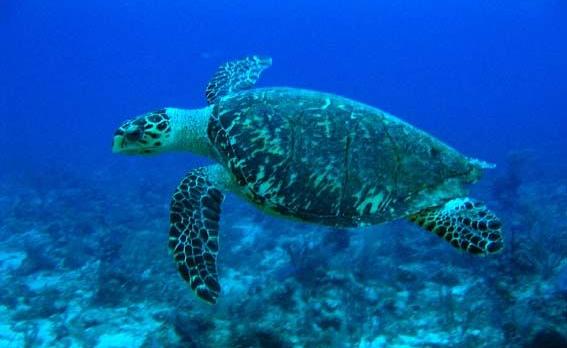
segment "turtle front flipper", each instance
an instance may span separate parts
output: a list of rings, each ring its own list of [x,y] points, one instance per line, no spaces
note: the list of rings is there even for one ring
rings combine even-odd
[[[170,212],[169,247],[173,254],[178,270],[185,281],[187,281],[199,298],[211,304],[215,304],[220,292],[217,272],[216,259],[219,247],[218,240],[221,204],[224,198],[222,192],[215,186],[216,182],[214,172],[210,169],[215,166],[198,168],[190,171],[180,183],[172,198]]]
[[[272,64],[272,59],[268,57],[251,56],[242,59],[228,62],[220,66],[206,88],[206,96],[209,105],[213,104],[220,98],[229,94],[252,88],[259,78],[262,72]]]
[[[429,208],[423,210],[409,217],[410,220],[423,228],[436,234],[447,241],[455,247],[473,254],[479,254],[484,255],[494,253],[500,251],[503,245],[500,220],[490,211],[486,207],[483,203],[467,198],[458,198],[449,201],[441,206]]]

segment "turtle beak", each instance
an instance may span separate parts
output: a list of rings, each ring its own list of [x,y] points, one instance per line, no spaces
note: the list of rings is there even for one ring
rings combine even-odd
[[[113,153],[132,155],[145,155],[155,153],[155,148],[148,137],[146,136],[143,125],[132,122],[128,122],[116,130],[113,138],[112,149]]]
[[[112,149],[113,153],[130,153],[135,152],[133,147],[127,145],[134,145],[143,138],[143,128],[138,125],[131,124],[127,124],[127,125],[119,128],[115,133],[113,138]]]
[[[115,153],[121,153],[124,146],[125,139],[123,131],[119,129],[115,134],[113,138],[112,145],[112,152]]]

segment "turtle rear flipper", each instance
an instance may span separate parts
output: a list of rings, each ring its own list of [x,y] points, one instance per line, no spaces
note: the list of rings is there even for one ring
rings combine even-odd
[[[410,220],[423,228],[436,234],[447,241],[455,247],[473,254],[480,254],[484,255],[494,253],[500,251],[503,245],[500,220],[490,211],[486,207],[483,203],[467,198],[458,198],[447,202],[443,206],[428,208],[410,216]]]
[[[213,104],[220,98],[229,94],[252,88],[259,78],[262,72],[272,64],[272,59],[269,57],[251,56],[242,59],[228,62],[220,66],[206,88],[206,96],[209,105]]]
[[[170,212],[169,247],[173,254],[178,270],[183,278],[188,283],[199,298],[209,303],[214,304],[220,292],[220,286],[218,280],[216,261],[219,246],[218,241],[219,223],[221,206],[224,196],[220,190],[213,184],[215,178],[210,173],[210,167],[200,167],[189,172],[179,185],[172,198]]]

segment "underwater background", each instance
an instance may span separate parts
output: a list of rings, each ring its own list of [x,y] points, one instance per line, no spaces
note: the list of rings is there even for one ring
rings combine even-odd
[[[347,1],[76,1],[2,0],[0,8],[0,347],[567,347],[567,39],[567,2],[561,0]],[[220,63],[253,54],[273,56],[273,66],[263,74],[258,86],[293,86],[335,93],[379,107],[432,134],[463,153],[497,164],[471,191],[504,221],[505,250],[498,255],[482,258],[467,255],[403,220],[364,229],[342,230],[275,219],[230,194],[222,207],[219,271],[222,293],[218,303],[212,307],[198,300],[177,273],[167,249],[168,207],[171,193],[186,172],[211,161],[185,153],[143,157],[116,156],[111,153],[112,133],[124,119],[166,106],[196,108],[205,106],[204,88]]]

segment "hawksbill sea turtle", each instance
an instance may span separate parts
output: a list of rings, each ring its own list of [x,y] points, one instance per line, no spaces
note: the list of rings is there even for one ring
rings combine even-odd
[[[207,107],[193,110],[166,108],[144,114],[121,125],[114,134],[112,152],[126,154],[153,154],[170,151],[187,151],[212,158],[217,164],[191,170],[181,181],[172,197],[170,211],[169,245],[179,272],[199,298],[209,303],[215,303],[220,293],[216,261],[219,245],[219,222],[224,192],[230,191],[253,203],[265,212],[306,222],[338,227],[359,227],[405,218],[441,237],[455,247],[473,254],[485,255],[498,252],[503,246],[500,221],[484,204],[467,197],[467,186],[477,181],[489,164],[463,155],[430,135],[379,109],[336,95],[314,91],[284,87],[253,88],[262,72],[273,63],[269,57],[251,56],[221,65],[206,88]]]

